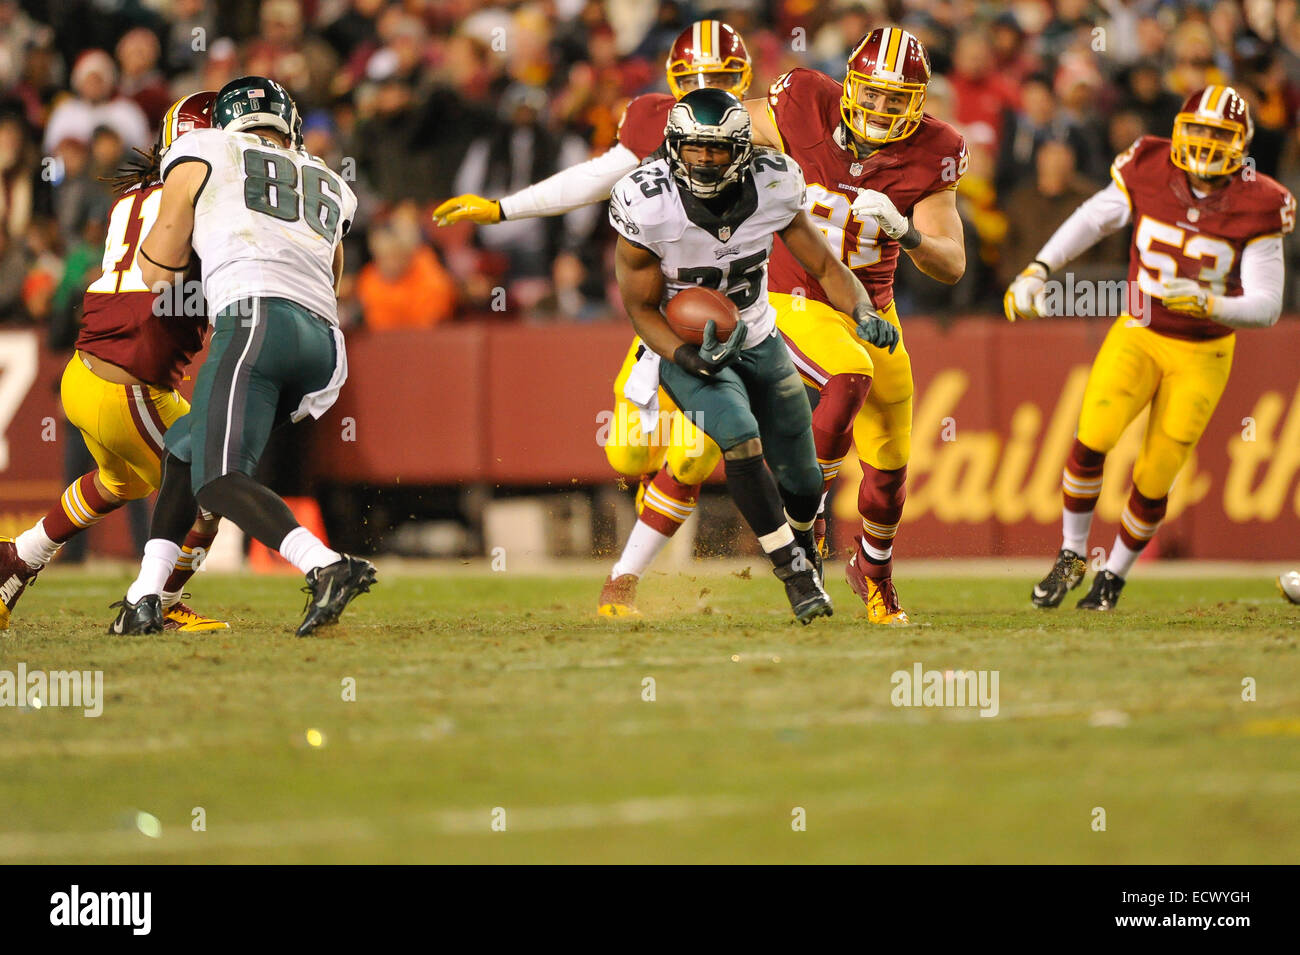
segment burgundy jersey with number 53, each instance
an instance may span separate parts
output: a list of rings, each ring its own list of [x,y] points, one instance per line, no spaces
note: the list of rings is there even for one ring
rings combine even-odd
[[[1172,163],[1170,139],[1145,135],[1113,161],[1111,177],[1128,199],[1134,227],[1128,276],[1129,313],[1152,330],[1171,337],[1190,340],[1207,340],[1232,334],[1233,328],[1165,308],[1160,298],[1163,283],[1176,277],[1197,280],[1215,295],[1241,294],[1240,267],[1243,250],[1253,240],[1290,233],[1295,225],[1296,201],[1289,191],[1273,179],[1246,166],[1231,175],[1228,186],[1201,198],[1194,194],[1185,172]]]

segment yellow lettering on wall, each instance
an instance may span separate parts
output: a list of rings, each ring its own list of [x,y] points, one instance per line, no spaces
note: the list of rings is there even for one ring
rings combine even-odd
[[[1297,387],[1283,419],[1285,399],[1281,392],[1267,391],[1258,398],[1250,416],[1255,421],[1254,441],[1247,441],[1239,434],[1228,442],[1229,468],[1224,484],[1223,507],[1231,521],[1274,520],[1280,516],[1292,481],[1300,467],[1300,387]],[[1300,487],[1292,504],[1295,512],[1300,517]],[[1262,466],[1264,470],[1262,479],[1255,483],[1256,475]]]

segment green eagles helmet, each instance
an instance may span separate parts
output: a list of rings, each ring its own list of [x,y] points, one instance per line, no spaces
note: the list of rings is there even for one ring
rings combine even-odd
[[[215,127],[235,132],[258,127],[272,127],[290,138],[292,146],[297,147],[302,143],[301,118],[293,99],[282,85],[271,79],[259,76],[245,76],[230,81],[218,92],[212,111],[212,120]]]
[[[700,198],[716,196],[733,183],[738,182],[753,153],[750,116],[741,101],[731,92],[715,88],[700,88],[688,93],[672,106],[665,131],[666,149],[672,173],[692,194]],[[730,151],[730,161],[721,165],[690,164],[682,161],[681,147],[695,144],[725,147]]]

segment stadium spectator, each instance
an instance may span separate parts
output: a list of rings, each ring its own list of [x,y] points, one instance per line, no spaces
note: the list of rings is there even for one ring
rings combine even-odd
[[[1000,142],[1006,112],[1019,108],[1019,92],[1012,82],[998,72],[992,48],[986,36],[982,33],[968,32],[960,36],[954,49],[953,70],[949,78],[954,94],[954,114],[958,122],[968,129],[987,128],[992,147],[996,150]]]
[[[1046,142],[1059,141],[1068,143],[1077,155],[1086,148],[1085,131],[1061,111],[1049,77],[1042,73],[1029,76],[1021,84],[1022,109],[1009,116],[997,163],[996,184],[999,192],[1008,193],[1015,185],[1029,181],[1034,173],[1038,149]]]
[[[161,49],[157,36],[148,28],[138,27],[127,32],[117,44],[116,56],[121,75],[119,86],[120,93],[134,101],[144,113],[151,128],[156,128],[173,101],[164,77],[158,67]]]
[[[297,0],[266,0],[261,6],[259,14],[260,30],[244,51],[244,73],[269,76],[293,90],[298,106],[308,108],[328,102],[329,88],[337,66],[337,58],[326,42],[305,32],[302,11]]]
[[[32,217],[34,205],[35,152],[34,145],[29,139],[23,117],[13,110],[0,113],[0,232],[21,246]]]
[[[1154,62],[1145,61],[1136,64],[1123,74],[1120,80],[1123,92],[1119,105],[1119,109],[1137,114],[1146,130],[1171,130],[1174,118],[1181,106],[1181,99],[1163,87],[1160,69]]]
[[[1015,210],[1015,214],[1008,217],[1007,233],[1001,249],[998,284],[1003,287],[1009,284],[1025,263],[1033,260],[1045,242],[1075,209],[1095,192],[1095,187],[1078,176],[1075,152],[1065,141],[1048,141],[1041,146],[1036,157],[1034,179],[1011,192],[1004,203],[1006,208]],[[1122,233],[1104,240],[1073,261],[1070,269],[1077,274],[1085,267],[1097,266],[1108,271],[1125,272],[1127,265],[1127,243]]]
[[[424,204],[453,194],[457,173],[495,177],[503,188],[610,148],[625,102],[642,91],[661,90],[665,40],[683,23],[709,11],[680,1],[588,0],[414,4],[367,0],[271,0],[222,4],[199,0],[114,4],[26,4],[0,0],[0,102],[21,113],[28,128],[30,202],[8,168],[0,210],[13,236],[0,258],[12,316],[13,290],[26,286],[40,312],[50,276],[62,288],[61,264],[81,240],[99,188],[92,153],[112,152],[110,139],[91,143],[98,126],[114,129],[124,148],[150,146],[163,92],[219,88],[234,76],[266,70],[287,83],[302,106],[312,149],[347,172],[362,202],[347,245],[344,314],[360,312],[352,290],[371,253],[366,233],[370,216],[411,200]],[[946,109],[969,141],[972,162],[958,193],[978,271],[997,264],[1002,231],[1023,218],[1008,190],[1036,177],[1043,143],[1063,140],[1072,146],[1080,174],[1102,184],[1113,156],[1143,132],[1165,136],[1187,91],[1210,81],[1232,80],[1256,111],[1256,167],[1293,183],[1300,180],[1300,24],[1295,4],[1240,4],[1226,0],[1057,0],[1053,3],[979,4],[929,0],[781,0],[732,6],[723,15],[744,32],[756,65],[752,95],[795,65],[822,68],[838,79],[848,50],[871,25],[905,23],[928,45],[935,76],[929,109]],[[506,315],[621,318],[621,307],[606,297],[610,236],[598,208],[550,222],[529,239],[510,238],[510,224],[481,231],[447,229],[432,237],[445,270],[458,284],[460,313],[486,311],[505,275],[525,280]],[[975,296],[937,286],[936,308],[997,308],[1001,290],[981,278]],[[539,90],[530,118],[517,129],[498,113],[510,88]],[[952,81],[956,109],[943,105],[945,80]],[[59,234],[52,244],[33,235],[43,229]]]
[[[88,144],[95,129],[104,126],[114,130],[126,147],[148,149],[151,143],[151,134],[148,120],[140,106],[132,100],[116,93],[117,73],[113,60],[106,52],[97,49],[86,51],[77,61],[72,72],[71,83],[76,95],[60,102],[50,115],[42,146],[47,154],[54,152],[62,141],[71,139]]]
[[[389,221],[373,226],[369,232],[369,242],[373,260],[362,268],[357,278],[357,295],[361,304],[364,324],[369,328],[380,331],[404,328],[431,328],[451,317],[456,303],[455,282],[439,262],[432,248],[422,241],[418,213],[413,205],[407,204],[397,210]]]

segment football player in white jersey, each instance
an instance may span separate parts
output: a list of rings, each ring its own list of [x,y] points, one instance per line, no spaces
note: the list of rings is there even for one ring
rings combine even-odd
[[[336,311],[336,291],[342,271],[342,240],[356,211],[356,197],[343,179],[301,148],[301,122],[294,102],[281,85],[267,78],[251,76],[230,81],[218,94],[213,107],[213,129],[196,131],[176,142],[162,158],[163,191],[158,218],[140,248],[145,283],[178,301],[172,284],[185,275],[194,256],[202,261],[203,293],[214,328],[209,355],[198,375],[191,412],[166,432],[163,479],[139,576],[126,593],[112,633],[147,633],[160,631],[159,594],[198,505],[231,520],[305,573],[310,596],[298,636],[335,621],[350,600],[373,584],[376,570],[368,561],[335,552],[297,521],[283,500],[251,478],[273,426],[323,414],[333,404],[346,377],[346,357]]]
[[[690,91],[670,109],[664,147],[613,186],[609,217],[619,234],[615,263],[621,294],[638,336],[660,359],[659,382],[677,406],[722,448],[729,492],[784,584],[794,614],[803,624],[833,611],[824,588],[812,529],[822,495],[822,477],[811,430],[811,409],[801,379],[775,326],[775,311],[767,299],[767,263],[775,234],[826,291],[832,305],[857,320],[861,337],[886,348],[897,343],[898,330],[878,316],[859,280],[833,253],[803,207],[805,188],[799,165],[777,151],[753,148],[749,113],[733,94],[715,88]],[[661,310],[676,293],[696,285],[722,290],[739,308],[741,322],[725,343],[719,343],[714,322],[707,324],[702,345],[686,344],[666,322]]]

